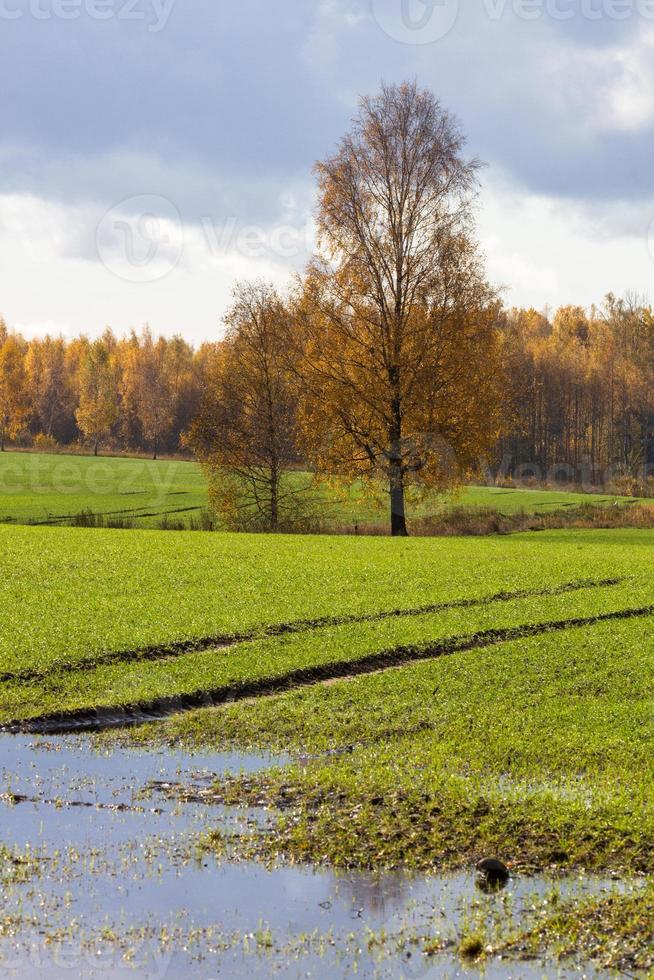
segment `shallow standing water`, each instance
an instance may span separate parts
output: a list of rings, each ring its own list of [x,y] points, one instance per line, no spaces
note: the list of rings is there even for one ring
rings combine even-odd
[[[269,821],[266,812],[173,802],[157,792],[142,793],[148,783],[204,783],[225,772],[254,771],[285,762],[279,758],[231,753],[205,755],[157,750],[106,749],[89,737],[34,738],[0,735],[0,845],[30,849],[40,860],[38,873],[25,882],[5,885],[0,918],[0,968],[2,975],[25,978],[126,977],[341,977],[452,977],[477,973],[463,968],[452,954],[423,957],[416,936],[453,937],[475,901],[490,916],[522,911],[556,885],[561,897],[624,888],[620,882],[585,877],[570,879],[527,878],[513,880],[505,892],[486,898],[476,892],[473,875],[414,876],[396,873],[346,873],[285,866],[268,869],[253,862],[235,862],[201,854],[193,841],[207,829],[243,830]],[[494,961],[483,971],[486,977],[532,977],[581,975],[572,967],[561,969],[534,964]]]

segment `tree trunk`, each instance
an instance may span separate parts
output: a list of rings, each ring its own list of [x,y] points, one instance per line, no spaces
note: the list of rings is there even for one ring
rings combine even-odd
[[[392,536],[408,536],[408,532],[406,523],[405,506],[404,480],[400,464],[393,462],[390,468],[390,488],[391,510],[391,532]]]
[[[97,457],[98,455],[98,449],[99,447],[98,440],[96,440],[94,446],[94,456]]]

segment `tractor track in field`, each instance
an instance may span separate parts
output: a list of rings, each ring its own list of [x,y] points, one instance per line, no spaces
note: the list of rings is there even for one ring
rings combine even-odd
[[[383,610],[379,612],[297,620],[234,634],[220,634],[145,647],[138,649],[101,653],[85,660],[55,663],[47,670],[29,670],[0,673],[0,683],[32,683],[63,674],[94,671],[97,667],[120,663],[134,663],[172,659],[190,654],[214,650],[228,649],[242,643],[263,639],[314,631],[318,629],[381,621],[394,618],[414,617],[452,610],[471,608],[524,599],[562,595],[578,591],[616,586],[624,582],[625,578],[609,578],[597,580],[578,580],[537,590],[504,591],[485,597],[467,598],[403,609]]]
[[[108,518],[122,518],[136,520],[158,517],[164,517],[202,510],[201,506],[182,507],[159,511],[148,510],[145,504],[143,508],[129,509],[101,512],[90,511],[87,516],[91,519]],[[78,519],[83,512],[57,516],[51,516],[46,520],[33,521],[27,526],[38,527],[60,527],[77,526],[71,523]],[[80,523],[80,527],[87,526]]]
[[[488,648],[512,641],[605,623],[654,616],[654,604],[649,606],[626,609],[589,616],[535,623],[456,636],[423,645],[399,646],[365,656],[357,660],[338,661],[306,668],[297,668],[279,676],[222,685],[214,689],[162,697],[129,705],[80,709],[11,722],[0,726],[0,732],[50,735],[124,727],[159,720],[188,711],[254,698],[266,697],[307,686],[353,678],[455,654]]]

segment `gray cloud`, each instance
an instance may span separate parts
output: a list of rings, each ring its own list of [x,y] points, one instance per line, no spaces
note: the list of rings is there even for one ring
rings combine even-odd
[[[634,205],[650,196],[654,124],[654,101],[650,108],[647,32],[654,31],[654,21],[636,13],[622,21],[605,13],[612,0],[543,0],[542,16],[526,20],[518,0],[461,0],[450,30],[433,44],[414,44],[395,39],[379,18],[380,3],[392,14],[401,0],[287,0],[281,5],[265,0],[176,0],[164,24],[151,0],[139,0],[140,19],[120,17],[126,0],[108,0],[111,16],[100,21],[93,16],[95,0],[80,0],[76,19],[36,18],[29,11],[35,0],[0,0],[0,10],[21,10],[18,19],[0,19],[0,193],[24,192],[72,204],[91,202],[107,209],[125,197],[146,193],[167,196],[190,224],[208,216],[264,225],[283,220],[290,195],[299,209],[310,204],[312,161],[330,151],[354,110],[357,92],[376,90],[380,81],[416,77],[431,88],[460,116],[474,152],[529,191],[608,206],[626,197]],[[53,10],[58,0],[39,0],[39,10]],[[552,14],[552,9],[574,12],[569,20]],[[596,20],[587,11],[606,11]]]

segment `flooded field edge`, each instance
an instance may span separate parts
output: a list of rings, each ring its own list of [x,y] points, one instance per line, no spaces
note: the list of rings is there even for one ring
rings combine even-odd
[[[464,939],[483,928],[484,936],[510,935],[523,920],[552,903],[575,897],[628,893],[641,887],[640,882],[585,875],[514,877],[502,892],[484,895],[477,889],[474,871],[427,875],[362,872],[335,873],[329,869],[282,865],[270,866],[208,855],[197,843],[208,829],[238,834],[272,830],[271,814],[263,810],[205,805],[199,797],[182,803],[157,790],[181,781],[206,786],[226,773],[257,773],[289,761],[283,756],[234,753],[207,754],[108,746],[88,736],[60,736],[38,740],[22,735],[1,735],[0,742],[2,845],[34,856],[33,874],[5,883],[3,917],[0,924],[0,959],[5,975],[27,977],[211,976],[219,968],[221,976],[335,976],[419,976],[450,977],[472,967],[458,956]],[[506,959],[485,958],[485,976],[558,976],[575,974],[582,966],[520,963],[513,975]]]

